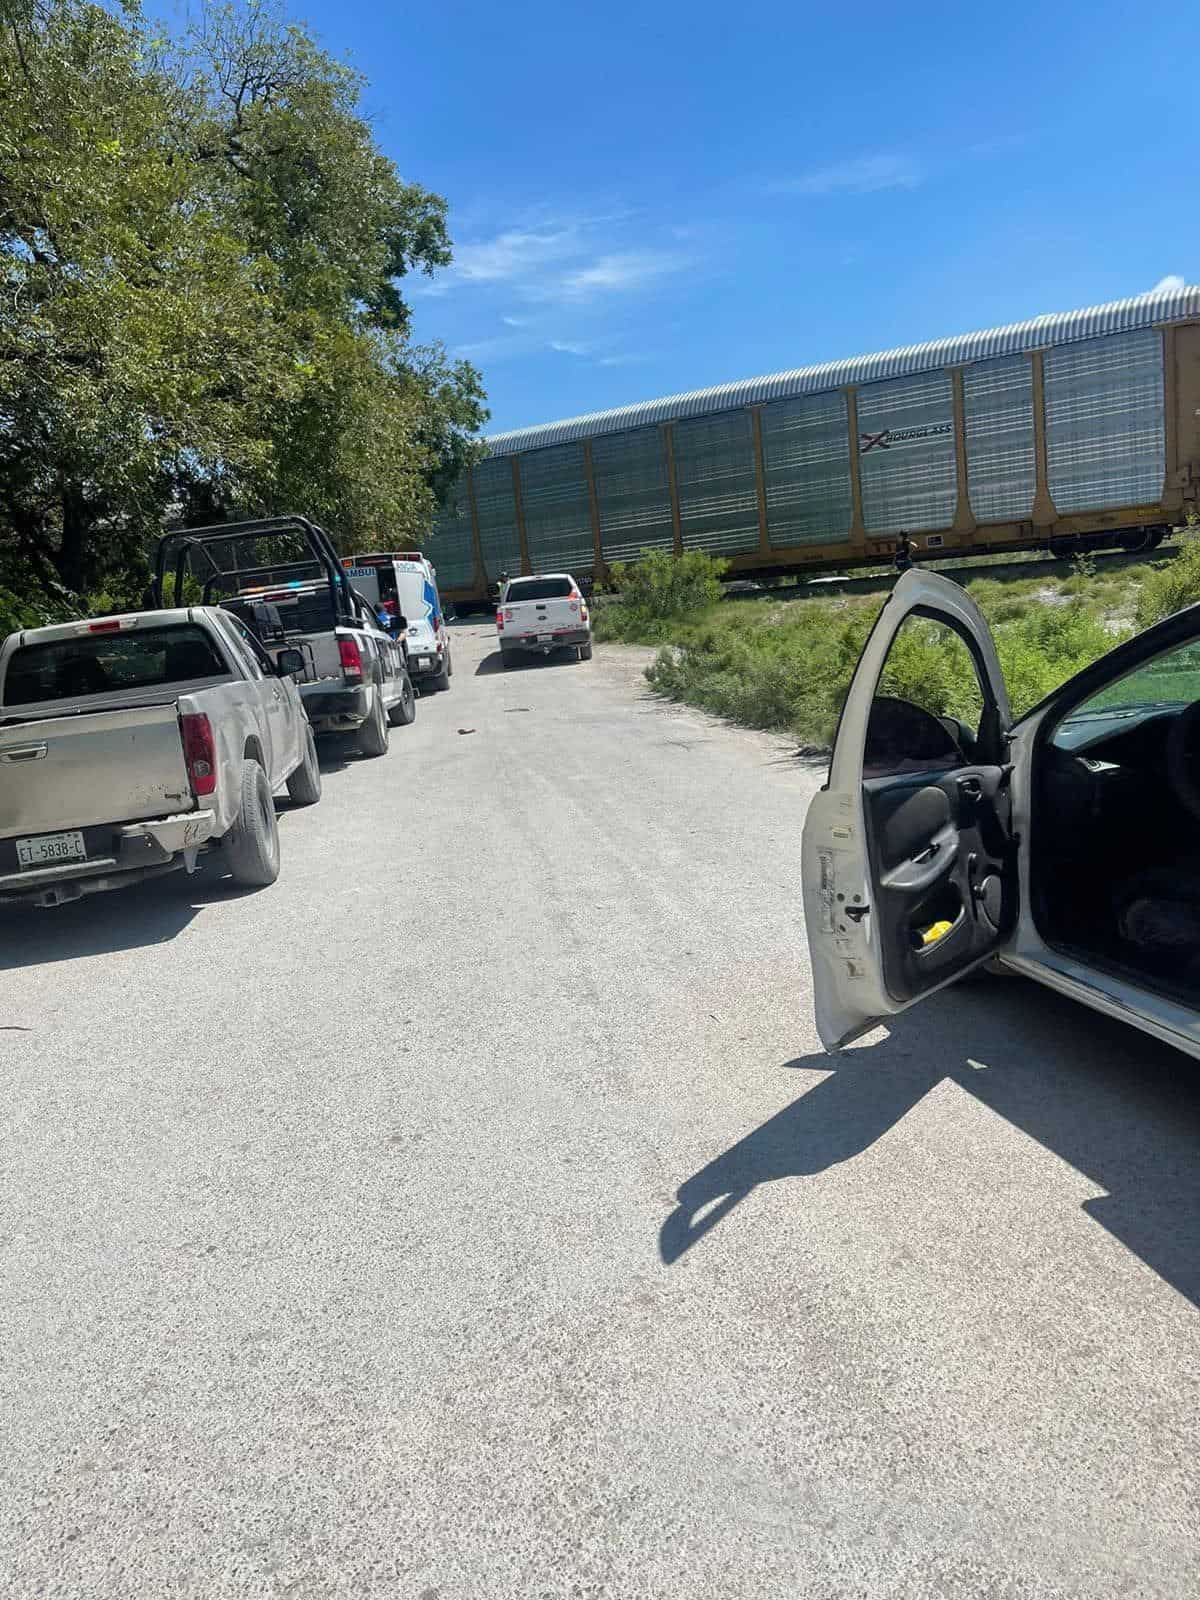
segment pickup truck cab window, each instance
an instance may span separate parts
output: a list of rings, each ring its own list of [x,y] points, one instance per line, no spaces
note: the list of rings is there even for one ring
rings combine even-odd
[[[229,668],[206,631],[191,623],[174,623],[99,634],[84,634],[27,645],[13,653],[3,684],[3,704],[13,706],[78,698],[87,695],[133,689],[156,688],[194,679],[229,676]]]
[[[505,603],[566,598],[572,594],[573,585],[570,578],[565,576],[511,580],[504,593]]]

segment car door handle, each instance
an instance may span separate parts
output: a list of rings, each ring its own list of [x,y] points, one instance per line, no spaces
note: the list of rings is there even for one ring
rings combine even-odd
[[[9,762],[24,762],[45,759],[48,752],[48,746],[44,743],[12,749],[3,753],[0,758]]]
[[[938,854],[941,846],[939,841],[934,840],[924,849],[916,854],[911,858],[914,863],[926,863],[932,861]]]

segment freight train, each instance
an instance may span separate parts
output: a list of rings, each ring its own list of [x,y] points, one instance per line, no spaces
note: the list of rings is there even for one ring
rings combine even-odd
[[[903,533],[919,555],[970,555],[1022,550],[1149,549],[1189,516],[1200,498],[1200,287],[1186,287],[830,364],[826,363],[491,437],[486,458],[465,473],[436,521],[428,549],[444,595],[465,607],[486,601],[501,575],[564,570],[603,581],[611,565],[648,549],[707,552],[728,558],[731,576],[759,576],[867,565],[888,558]]]

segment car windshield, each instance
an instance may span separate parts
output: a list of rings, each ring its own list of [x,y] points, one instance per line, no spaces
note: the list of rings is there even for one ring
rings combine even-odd
[[[229,670],[206,633],[193,623],[143,627],[120,632],[86,635],[34,643],[17,650],[11,658],[3,686],[3,704],[10,706],[73,699],[94,694],[167,686],[173,683],[226,674]]]
[[[508,587],[505,597],[507,603],[514,602],[568,597],[573,591],[572,581],[566,577],[546,577],[512,581]]]
[[[1065,722],[1121,713],[1144,713],[1174,709],[1200,699],[1200,642],[1192,640],[1136,667],[1088,698],[1070,712]]]

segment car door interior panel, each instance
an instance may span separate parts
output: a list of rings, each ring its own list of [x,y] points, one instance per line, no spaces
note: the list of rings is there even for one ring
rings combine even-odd
[[[1005,883],[1011,881],[1010,808],[1007,768],[995,765],[950,768],[940,775],[927,772],[869,779],[862,786],[875,893],[873,908],[886,988],[896,1003],[906,1003],[941,982],[948,967],[960,967],[992,951],[1013,913]]]

